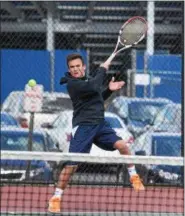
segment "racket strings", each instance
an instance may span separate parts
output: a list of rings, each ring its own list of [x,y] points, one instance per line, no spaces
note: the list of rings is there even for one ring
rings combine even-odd
[[[120,36],[120,40],[122,44],[127,45],[131,45],[139,41],[143,36],[146,32],[146,23],[143,21],[139,19],[133,19],[125,25],[122,29]]]

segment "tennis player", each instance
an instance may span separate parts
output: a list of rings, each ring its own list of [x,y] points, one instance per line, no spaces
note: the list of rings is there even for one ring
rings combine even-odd
[[[91,149],[92,143],[105,150],[111,151],[118,150],[123,155],[129,155],[131,154],[128,147],[128,143],[122,140],[104,119],[104,101],[110,96],[112,92],[120,89],[125,85],[124,81],[115,81],[114,78],[108,83],[107,89],[103,90],[103,84],[106,80],[106,73],[109,67],[109,63],[107,61],[101,64],[99,68],[94,73],[92,77],[88,77],[85,72],[86,66],[81,55],[77,54],[70,54],[67,58],[67,63],[69,72],[61,80],[61,84],[67,83],[67,88],[74,108],[72,124],[73,125],[72,136],[69,149],[69,153],[89,153]],[[61,171],[55,192],[49,201],[48,211],[51,212],[56,213],[61,211],[60,206],[61,206],[62,196],[71,176],[76,170],[78,165],[75,163],[70,163]],[[133,187],[137,191],[143,190],[145,189],[137,173],[134,165],[128,165],[128,170],[130,177],[130,181]]]

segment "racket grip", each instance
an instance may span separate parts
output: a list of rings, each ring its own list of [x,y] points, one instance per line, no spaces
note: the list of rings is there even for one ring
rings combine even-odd
[[[116,55],[116,53],[112,53],[108,59],[107,59],[105,63],[108,64],[110,64]]]

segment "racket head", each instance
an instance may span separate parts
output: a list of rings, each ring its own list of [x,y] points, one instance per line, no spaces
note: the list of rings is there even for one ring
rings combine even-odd
[[[124,46],[135,45],[141,41],[145,36],[147,32],[147,24],[146,20],[142,17],[138,16],[136,16],[129,19],[129,20],[124,23],[120,30],[119,35],[119,39],[120,43]]]

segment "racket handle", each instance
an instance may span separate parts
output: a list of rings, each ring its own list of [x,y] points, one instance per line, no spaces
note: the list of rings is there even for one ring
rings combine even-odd
[[[108,59],[107,59],[105,63],[108,64],[110,64],[116,55],[116,53],[112,53]]]

